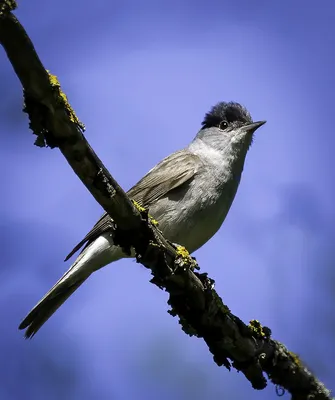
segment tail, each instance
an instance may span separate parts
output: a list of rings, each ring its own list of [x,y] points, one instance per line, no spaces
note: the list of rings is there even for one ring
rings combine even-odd
[[[126,256],[120,248],[113,245],[112,238],[108,233],[100,236],[86,247],[78,257],[72,266],[37,304],[29,313],[21,323],[19,329],[26,329],[25,338],[32,338],[42,326],[56,311],[85,281],[92,273],[108,264]]]
[[[76,268],[78,263],[76,261],[71,267],[38,303],[29,313],[24,319],[19,326],[20,330],[26,329],[25,336],[26,339],[33,337],[42,326],[57,310],[83,283],[90,275],[87,271],[85,276]]]

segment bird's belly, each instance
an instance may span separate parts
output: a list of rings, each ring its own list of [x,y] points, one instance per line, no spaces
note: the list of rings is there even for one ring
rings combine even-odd
[[[171,197],[160,199],[149,211],[159,223],[159,227],[166,238],[175,243],[185,246],[190,253],[194,252],[202,246],[218,231],[226,217],[236,193],[237,185],[227,185],[224,190],[220,192],[220,196],[215,194],[211,196],[209,191],[205,188],[198,192],[198,197],[194,197],[194,191],[185,194],[185,196],[175,201]]]

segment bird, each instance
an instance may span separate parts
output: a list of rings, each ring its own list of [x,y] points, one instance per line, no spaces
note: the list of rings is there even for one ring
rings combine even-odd
[[[240,102],[218,102],[205,115],[198,132],[189,145],[165,158],[153,168],[127,192],[128,197],[147,210],[156,221],[165,238],[186,248],[192,254],[212,238],[222,225],[231,207],[239,186],[247,153],[253,141],[254,134],[266,121],[253,122],[250,112]],[[114,245],[112,231],[114,224],[112,218],[105,212],[92,229],[66,257],[65,262],[82,248],[80,253],[72,265],[56,283],[35,306],[22,321],[19,326],[20,331],[25,329],[25,338],[32,338],[61,305],[87,280],[92,273],[111,263],[123,258],[134,256],[136,254],[125,254],[120,247]]]

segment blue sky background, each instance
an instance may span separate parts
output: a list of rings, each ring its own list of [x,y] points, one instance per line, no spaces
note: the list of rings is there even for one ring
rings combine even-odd
[[[269,122],[258,132],[248,156],[240,188],[233,206],[221,230],[212,240],[196,253],[200,266],[216,280],[216,288],[233,312],[245,321],[255,318],[273,329],[273,336],[301,355],[312,370],[330,389],[335,390],[334,358],[335,354],[335,288],[334,211],[335,177],[334,164],[335,2],[242,0],[236,1],[98,1],[61,0],[54,2],[33,0],[20,3],[16,14],[32,39],[45,67],[57,75],[73,107],[87,127],[86,136],[111,173],[126,190],[163,157],[187,144],[196,134],[205,113],[218,101],[233,100],[245,104],[255,120],[265,119]],[[144,268],[129,260],[119,262],[95,274],[52,318],[31,342],[25,341],[17,328],[21,319],[69,266],[63,263],[64,257],[95,223],[102,211],[66,163],[59,151],[34,147],[26,116],[22,112],[21,87],[4,52],[0,48],[0,163],[2,191],[0,202],[0,306],[1,330],[0,351],[1,399],[65,400],[194,399],[277,399],[273,385],[261,392],[254,391],[243,375],[216,367],[203,341],[184,335],[175,319],[167,315],[167,295],[149,283],[150,275]]]

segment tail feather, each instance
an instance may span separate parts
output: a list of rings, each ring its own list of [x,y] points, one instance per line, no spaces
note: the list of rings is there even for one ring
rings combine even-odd
[[[46,294],[29,313],[24,319],[19,326],[21,330],[26,329],[25,334],[25,338],[32,338],[42,326],[56,311],[83,283],[93,272],[112,262],[124,257],[123,251],[119,248],[113,246],[111,236],[107,234],[99,237],[93,242],[89,244],[79,256],[70,268]]]
[[[71,274],[73,267],[65,273],[62,277],[37,304],[29,313],[19,325],[20,330],[26,329],[25,336],[26,339],[33,337],[42,326],[57,310],[83,283],[91,274],[87,272],[85,276],[75,277]]]
[[[85,280],[82,280],[66,288],[54,295],[46,298],[41,303],[34,307],[24,320],[23,320],[19,326],[19,329],[27,329],[24,335],[26,339],[32,338],[44,324],[57,310],[74,292]]]

